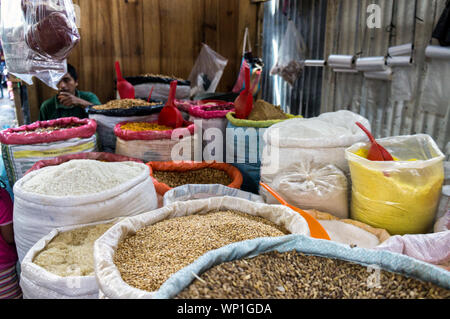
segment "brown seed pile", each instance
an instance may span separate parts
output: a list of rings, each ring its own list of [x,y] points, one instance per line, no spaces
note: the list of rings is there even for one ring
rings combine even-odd
[[[177,271],[186,266],[205,253],[211,250],[216,249],[231,243],[261,237],[274,237],[286,235],[288,231],[263,218],[235,211],[219,211],[201,215],[191,215],[169,219],[141,228],[135,235],[129,236],[120,243],[114,255],[114,262],[120,272],[122,279],[131,286],[148,291],[153,291],[158,289],[164,281]]]
[[[116,100],[112,100],[102,105],[97,105],[93,107],[93,109],[100,110],[121,109],[127,109],[140,106],[151,106],[158,105],[161,103],[150,102],[144,101],[146,100],[136,99],[118,99]]]
[[[165,79],[171,79],[181,81],[186,81],[183,79],[179,78],[172,75],[171,76],[159,74],[145,73],[146,74],[142,74],[139,76],[146,77],[155,77]]]
[[[258,121],[273,120],[288,119],[287,115],[281,110],[280,106],[276,106],[261,99],[259,99],[254,103],[252,111],[249,115],[248,120]]]
[[[40,133],[47,133],[59,130],[68,129],[82,126],[83,124],[74,123],[70,124],[62,126],[54,125],[56,126],[41,127],[37,128],[34,130],[24,131],[16,132],[17,134],[21,134]]]
[[[346,261],[314,256],[308,256],[294,251],[285,253],[271,252],[249,259],[244,259],[227,262],[217,265],[208,270],[195,280],[178,295],[176,299],[209,299],[242,299],[246,298],[255,299],[416,299],[420,298],[433,299],[450,299],[450,291],[432,284],[397,274],[380,270],[378,282],[377,275],[366,267]]]
[[[187,184],[221,184],[226,186],[230,184],[232,181],[231,177],[224,171],[218,169],[208,168],[204,168],[200,169],[183,172],[173,171],[153,171],[153,176],[156,180],[165,184],[172,188]]]

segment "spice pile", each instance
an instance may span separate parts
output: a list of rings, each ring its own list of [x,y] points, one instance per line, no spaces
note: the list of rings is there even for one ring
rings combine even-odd
[[[157,181],[165,184],[172,188],[188,184],[221,184],[226,186],[230,184],[232,181],[231,177],[224,171],[222,170],[210,168],[204,168],[200,169],[183,172],[173,171],[153,171],[153,176]]]
[[[204,272],[201,276],[182,291],[176,298],[181,299],[212,298],[221,299],[331,299],[418,299],[422,298],[431,299],[450,299],[450,291],[432,284],[389,272],[381,270],[378,283],[373,281],[374,274],[368,271],[367,267],[345,261],[314,256],[307,256],[295,251],[285,253],[273,252],[260,255],[251,259],[245,259],[222,263]]]
[[[16,132],[14,133],[21,134],[40,133],[47,133],[56,131],[61,130],[73,128],[82,126],[85,124],[74,123],[73,123],[66,125],[62,126],[54,125],[55,126],[41,127],[37,128],[33,130],[21,131]]]
[[[93,251],[94,242],[108,230],[113,224],[109,223],[83,227],[62,233],[54,237],[41,252],[36,255],[33,262],[43,268],[52,273],[62,277],[73,276],[94,276]]]
[[[97,105],[93,107],[93,109],[98,110],[122,109],[127,109],[135,107],[144,106],[149,106],[160,105],[161,103],[152,102],[148,102],[144,100],[138,99],[118,99],[116,100],[112,100],[105,104],[101,105]]]
[[[253,105],[253,109],[249,115],[248,120],[258,121],[275,120],[287,119],[289,117],[281,110],[280,106],[276,106],[261,99],[258,99]]]
[[[138,132],[143,131],[162,131],[173,130],[173,128],[155,123],[147,122],[130,122],[120,126],[122,130],[126,130]]]
[[[114,262],[120,272],[122,279],[131,286],[148,291],[154,291],[173,274],[193,261],[208,251],[219,248],[231,243],[261,237],[274,237],[286,235],[288,231],[263,218],[236,211],[220,211],[201,215],[191,215],[164,220],[155,224],[144,227],[138,230],[135,235],[129,236],[120,242],[114,256]]]

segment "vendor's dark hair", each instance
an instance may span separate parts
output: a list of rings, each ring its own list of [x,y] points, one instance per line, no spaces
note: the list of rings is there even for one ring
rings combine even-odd
[[[75,81],[79,80],[78,79],[77,73],[75,68],[70,64],[68,62],[67,66],[67,70],[68,72]]]

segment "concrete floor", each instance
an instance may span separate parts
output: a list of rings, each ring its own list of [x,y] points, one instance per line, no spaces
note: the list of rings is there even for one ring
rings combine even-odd
[[[3,91],[3,97],[0,101],[0,130],[7,129],[5,128],[13,127],[17,126],[16,114],[14,105],[14,101],[9,99],[8,93],[6,88],[0,87]],[[1,98],[1,93],[0,96]]]

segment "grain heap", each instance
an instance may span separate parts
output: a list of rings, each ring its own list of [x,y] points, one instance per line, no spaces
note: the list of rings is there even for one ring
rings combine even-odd
[[[111,189],[142,174],[146,165],[134,162],[102,162],[94,160],[72,160],[56,166],[51,166],[40,169],[37,174],[25,182],[22,186],[25,191],[45,195],[62,197],[72,195],[84,195],[96,193]]]
[[[162,131],[173,130],[173,128],[171,127],[166,126],[162,125],[158,125],[157,123],[145,122],[128,122],[128,123],[121,125],[121,129],[124,130],[128,130],[137,132],[144,131]]]
[[[149,106],[160,105],[161,103],[152,102],[148,102],[144,100],[138,99],[119,99],[117,100],[112,100],[105,104],[101,105],[97,105],[93,107],[93,109],[98,110],[122,109],[127,109],[135,107],[144,106]]]
[[[120,272],[122,279],[128,284],[141,290],[153,291],[159,288],[164,281],[177,271],[186,266],[208,251],[213,250],[234,242],[269,236],[273,237],[286,235],[288,231],[263,218],[236,211],[221,211],[200,215],[191,215],[169,219],[144,227],[137,231],[135,235],[129,236],[120,242],[114,256],[114,262]]]
[[[434,299],[450,299],[450,291],[432,284],[382,270],[380,276],[379,287],[370,286],[377,284],[370,281],[371,273],[367,271],[367,267],[341,260],[305,255],[294,251],[285,253],[273,252],[260,255],[254,258],[237,260],[216,265],[205,272],[196,280],[178,294],[177,299],[194,299],[198,298],[209,299],[213,298],[228,299],[240,299],[244,298],[257,299],[387,299],[417,299],[421,298]]]
[[[146,74],[142,74],[139,76],[146,77],[153,77],[160,78],[168,80],[172,80],[185,81],[184,79],[179,78],[172,75],[171,76],[158,74],[144,73]]]
[[[275,120],[287,119],[289,117],[281,110],[280,106],[276,106],[261,99],[259,99],[254,103],[253,108],[248,118],[248,120],[258,121]]]
[[[216,169],[210,168],[203,168],[201,169],[183,172],[173,171],[154,171],[153,175],[156,180],[165,184],[172,188],[188,184],[221,184],[226,186],[230,184],[232,181],[231,177],[224,171]]]
[[[19,131],[15,133],[20,134],[40,133],[47,133],[59,130],[68,129],[82,126],[85,124],[74,123],[70,123],[72,124],[65,125],[63,126],[57,125],[45,127],[40,127],[33,130]]]
[[[114,224],[108,223],[78,228],[70,231],[60,233],[49,242],[45,248],[35,256],[33,262],[43,268],[52,273],[62,277],[73,276],[91,276],[94,274],[93,255],[93,248],[94,242],[110,228]]]

